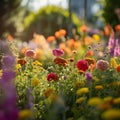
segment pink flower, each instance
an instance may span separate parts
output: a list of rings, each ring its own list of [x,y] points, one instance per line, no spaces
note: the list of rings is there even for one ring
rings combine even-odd
[[[28,50],[25,52],[25,56],[31,58],[33,58],[35,55],[35,51],[33,50]]]
[[[88,62],[84,60],[80,60],[76,63],[76,67],[80,70],[84,71],[85,72],[88,68]]]
[[[105,70],[107,70],[109,66],[109,63],[107,61],[103,60],[98,60],[96,64],[96,68],[104,71]]]
[[[47,80],[49,81],[53,81],[51,80],[57,81],[58,79],[58,77],[56,73],[52,72],[47,75]]]
[[[53,49],[52,53],[53,53],[54,56],[58,57],[64,55],[64,51],[60,49]]]

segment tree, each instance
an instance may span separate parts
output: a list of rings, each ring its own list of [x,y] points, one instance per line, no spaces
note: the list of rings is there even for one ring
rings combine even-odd
[[[120,13],[119,12],[119,16],[117,12],[119,10],[120,12],[120,0],[105,0],[105,2],[104,9],[102,10],[104,10],[103,15],[104,18],[106,23],[110,24],[113,28],[118,24],[120,24],[120,18],[119,17]]]
[[[16,33],[15,32],[15,28],[14,23],[12,19],[12,17],[16,15],[18,13],[20,4],[21,2],[21,0],[0,0],[0,38],[4,32],[8,32],[12,34]]]
[[[54,6],[46,6],[41,9],[36,13],[32,13],[25,18],[24,24],[25,28],[23,34],[22,32],[23,38],[23,40],[29,40],[33,38],[33,33],[36,33],[45,35],[45,37],[48,37],[50,35],[54,35],[55,32],[60,29],[64,29],[68,30],[68,26],[70,25],[69,22],[69,12],[66,10],[62,8]],[[72,17],[71,24],[76,27],[79,28],[80,25],[82,24],[78,17],[74,14],[72,14]]]

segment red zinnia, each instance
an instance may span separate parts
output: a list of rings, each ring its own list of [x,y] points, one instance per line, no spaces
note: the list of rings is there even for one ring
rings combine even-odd
[[[119,65],[116,67],[116,71],[119,72],[120,72],[120,65]]]
[[[88,68],[88,62],[84,60],[80,60],[76,63],[76,67],[80,70],[84,71],[85,72]]]
[[[51,80],[57,81],[58,79],[58,77],[56,73],[52,72],[47,75],[47,80],[49,81],[53,81]]]

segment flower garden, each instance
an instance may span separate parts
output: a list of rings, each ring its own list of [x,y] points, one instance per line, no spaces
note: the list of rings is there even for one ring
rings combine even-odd
[[[120,56],[120,50],[119,41],[116,37],[116,32],[118,35],[120,31],[119,26],[120,25],[116,26],[116,31],[114,34],[111,29],[108,25],[104,31],[90,29],[87,25],[82,25],[80,29],[81,38],[74,34],[74,39],[70,39],[67,35],[66,30],[62,29],[58,31],[56,31],[54,36],[50,36],[46,38],[42,35],[34,34],[33,39],[28,42],[24,42],[18,41],[10,36],[5,39],[0,41],[0,58],[1,60],[0,69],[0,120],[120,120]]]

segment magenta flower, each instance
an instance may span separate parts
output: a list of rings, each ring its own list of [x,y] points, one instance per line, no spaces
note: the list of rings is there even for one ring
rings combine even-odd
[[[108,69],[109,65],[109,63],[107,61],[103,60],[98,60],[96,64],[96,68],[100,70],[103,70],[104,71]]]
[[[53,49],[52,53],[53,53],[54,56],[59,57],[63,55],[64,55],[64,51],[60,49]]]

